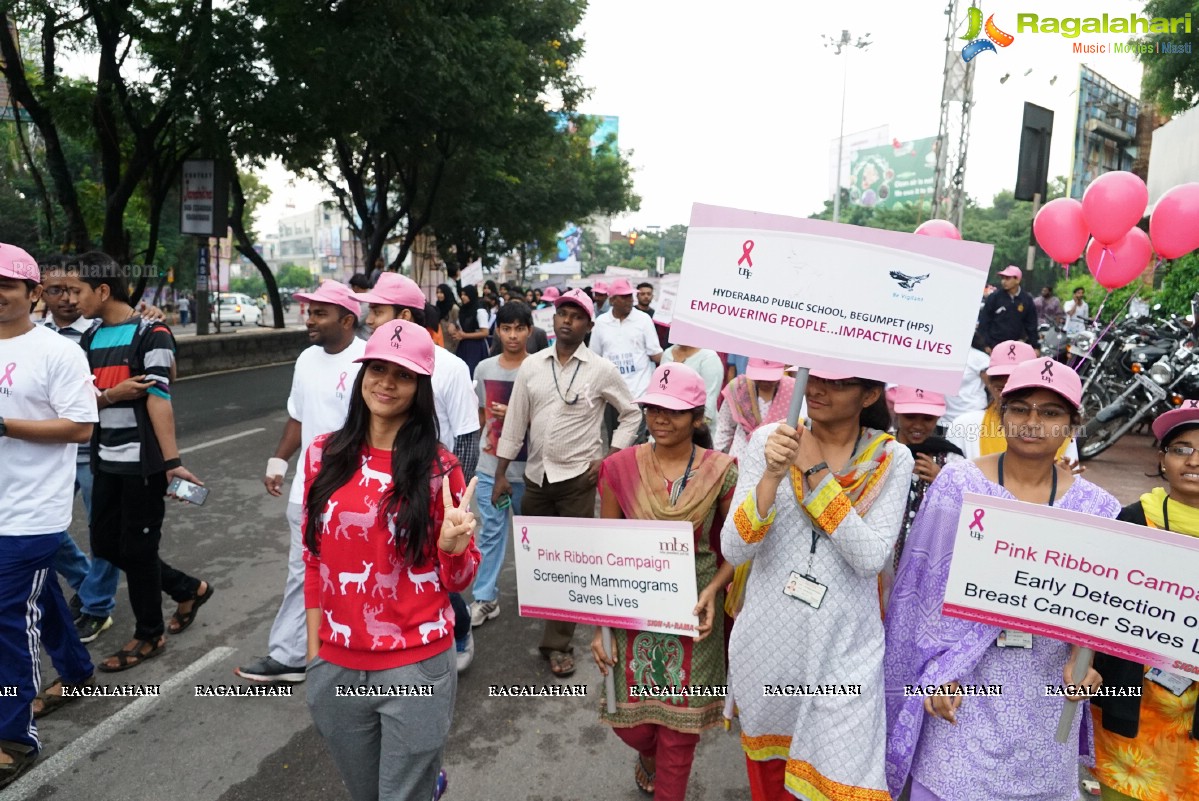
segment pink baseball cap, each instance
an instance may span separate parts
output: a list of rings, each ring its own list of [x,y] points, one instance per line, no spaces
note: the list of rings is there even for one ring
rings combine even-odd
[[[363,356],[354,360],[359,363],[374,360],[386,361],[399,365],[420,375],[432,375],[435,361],[435,347],[429,332],[422,326],[410,321],[402,320],[394,320],[379,326],[368,340]]]
[[[898,386],[890,393],[895,413],[900,414],[919,414],[940,417],[946,412],[946,404],[944,396],[938,393],[919,388],[904,386]]]
[[[549,286],[542,291],[542,301],[552,302],[556,300],[560,297],[560,292],[556,286]]]
[[[1160,444],[1165,442],[1171,432],[1182,425],[1199,423],[1199,400],[1188,399],[1183,401],[1180,407],[1163,413],[1156,418],[1152,425],[1153,434]]]
[[[10,244],[0,243],[0,277],[39,283],[41,279],[40,270],[36,262],[25,250]]]
[[[993,347],[990,358],[990,362],[986,372],[991,376],[1010,375],[1018,365],[1026,361],[1036,358],[1038,354],[1034,348],[1026,343],[1014,340],[1007,340],[999,343]]]
[[[1020,280],[1022,277],[1022,273],[1021,269],[1014,265],[1009,265],[1008,267],[998,273],[998,276],[1005,277],[1011,277]]]
[[[344,284],[331,280],[325,280],[314,292],[306,293],[296,293],[292,296],[299,300],[336,305],[346,309],[357,316],[361,317],[361,303],[359,298],[363,296],[354,293]]]
[[[618,278],[610,284],[608,294],[611,296],[616,296],[631,295],[635,293],[630,281],[624,278]]]
[[[786,368],[784,363],[755,358],[748,359],[745,375],[751,380],[758,381],[778,381],[782,379]]]
[[[606,295],[610,294],[608,284],[602,281],[596,280],[593,285],[593,292]]]
[[[580,289],[570,289],[561,295],[553,301],[555,308],[559,308],[564,304],[570,303],[582,307],[590,319],[594,319],[595,312],[593,300]]]
[[[653,406],[673,410],[683,410],[699,408],[706,405],[706,392],[703,379],[695,370],[681,363],[664,363],[656,368],[650,380],[649,386],[643,395],[634,402],[644,406]]]
[[[375,285],[370,291],[357,295],[356,299],[361,302],[371,304],[394,305],[412,308],[423,309],[427,302],[424,294],[420,288],[412,279],[394,272],[383,272],[379,276]]]
[[[1081,404],[1082,390],[1081,381],[1077,373],[1065,364],[1046,357],[1039,357],[1021,363],[1011,373],[1002,394],[1004,398],[1014,392],[1024,389],[1048,389],[1059,395],[1077,410]]]

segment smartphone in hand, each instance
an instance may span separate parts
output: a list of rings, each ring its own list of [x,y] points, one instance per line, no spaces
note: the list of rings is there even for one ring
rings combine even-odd
[[[196,505],[203,505],[209,495],[209,489],[181,478],[175,477],[168,486],[167,494]]]

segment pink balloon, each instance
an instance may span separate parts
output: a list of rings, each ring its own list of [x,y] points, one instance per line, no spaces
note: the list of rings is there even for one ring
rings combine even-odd
[[[1086,251],[1086,260],[1088,268],[1099,284],[1111,291],[1126,286],[1141,276],[1152,258],[1153,250],[1149,236],[1138,228],[1133,228],[1122,239],[1111,245],[1106,246],[1093,238]]]
[[[1067,265],[1077,260],[1083,253],[1089,236],[1082,205],[1079,201],[1071,198],[1057,198],[1044,205],[1039,211],[1033,223],[1034,234],[1039,245],[1055,262]]]
[[[1094,238],[1102,243],[1110,245],[1119,240],[1143,218],[1148,202],[1148,190],[1143,180],[1131,172],[1115,171],[1102,174],[1087,187],[1082,200],[1084,218]]]
[[[961,235],[957,228],[949,221],[938,219],[930,219],[921,224],[913,233],[937,238],[943,238],[961,240]]]
[[[1173,259],[1183,256],[1199,247],[1199,183],[1188,183],[1176,186],[1167,191],[1158,201],[1150,219],[1150,234],[1156,250],[1162,258]]]

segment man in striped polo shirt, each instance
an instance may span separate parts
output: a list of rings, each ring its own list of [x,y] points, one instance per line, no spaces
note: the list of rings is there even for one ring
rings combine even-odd
[[[202,483],[182,465],[176,440],[170,386],[175,341],[166,325],[145,320],[131,306],[124,271],[106,253],[86,252],[66,264],[66,286],[78,296],[78,310],[84,316],[102,321],[81,339],[99,392],[99,424],[92,440],[93,500],[90,531],[93,554],[125,570],[136,626],[133,640],[98,666],[104,672],[127,670],[160,653],[166,645],[160,595],[165,591],[180,605],[171,622],[171,633],[179,633],[193,622],[196,610],[214,593],[208,583],[184,574],[161,561],[159,551],[167,484],[175,477]],[[134,376],[144,376],[145,396],[134,399],[113,396],[113,390]]]
[[[115,595],[119,580],[119,570],[106,560],[98,558],[91,559],[77,546],[68,532],[64,532],[63,542],[55,558],[55,569],[75,592],[69,603],[81,641],[89,644],[112,624],[111,613],[115,606]],[[42,325],[78,344],[94,323],[79,312],[76,295],[69,290],[65,264],[67,257],[55,257],[42,264],[43,297],[49,312]],[[92,497],[92,471],[90,463],[90,444],[84,443],[78,446],[75,482],[76,490],[81,493],[85,508],[90,518]],[[120,391],[141,395],[143,391],[129,387],[136,383],[131,379]],[[110,397],[118,391],[112,390]]]

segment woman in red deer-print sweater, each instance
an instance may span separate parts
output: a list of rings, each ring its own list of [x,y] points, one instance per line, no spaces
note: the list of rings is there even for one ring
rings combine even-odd
[[[448,593],[469,587],[481,558],[473,540],[474,516],[468,511],[475,480],[467,487],[456,458],[439,443],[431,380],[435,347],[423,326],[396,320],[377,329],[367,344],[343,429],[315,440],[305,455],[305,599],[308,633],[307,704],[353,799],[432,799],[451,718],[456,684],[453,650],[454,617]]]

